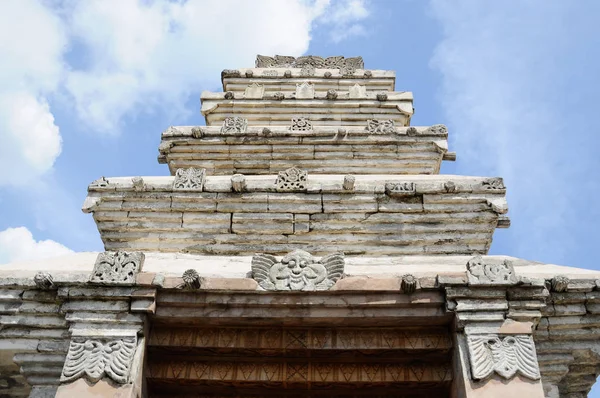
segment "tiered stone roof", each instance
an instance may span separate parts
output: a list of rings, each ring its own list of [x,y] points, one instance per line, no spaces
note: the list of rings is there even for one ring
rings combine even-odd
[[[102,177],[91,184],[82,210],[94,216],[106,253],[78,253],[57,259],[10,264],[0,268],[0,396],[28,396],[86,397],[119,390],[120,396],[197,397],[201,385],[203,397],[243,397],[329,397],[334,390],[337,397],[464,396],[584,397],[600,372],[600,272],[487,255],[495,229],[510,227],[502,178],[440,175],[441,162],[457,158],[448,148],[448,130],[442,125],[411,127],[412,93],[395,91],[395,73],[365,69],[362,58],[258,56],[255,68],[227,70],[222,73],[223,93],[202,93],[202,109],[207,126],[171,126],[162,135],[158,160],[168,165],[171,176]]]

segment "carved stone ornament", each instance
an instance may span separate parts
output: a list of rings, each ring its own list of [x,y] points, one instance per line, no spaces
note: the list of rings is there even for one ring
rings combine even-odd
[[[245,72],[245,76],[248,78],[252,78],[254,74],[252,70],[249,70]]]
[[[495,178],[491,178],[487,179],[482,182],[482,187],[487,190],[504,190],[505,188],[502,178],[497,177]]]
[[[132,180],[133,187],[135,191],[140,192],[145,190],[145,185],[143,179],[144,178],[137,176],[139,177],[133,177]]]
[[[107,252],[99,253],[89,282],[96,283],[122,285],[130,285],[135,283],[137,273],[141,270],[145,255],[141,252],[130,252],[118,251],[116,252]]]
[[[337,99],[338,95],[337,91],[334,89],[329,89],[326,94],[326,99],[331,100],[333,100]]]
[[[293,77],[292,76],[292,74],[291,70],[286,70],[284,73],[284,77],[289,78]]]
[[[315,75],[316,73],[315,67],[313,65],[309,64],[306,64],[302,66],[300,73],[301,76],[306,77],[311,77]]]
[[[468,350],[471,366],[472,379],[481,380],[491,376],[494,372],[506,379],[510,379],[517,373],[527,378],[534,380],[540,379],[540,374],[534,342],[530,335],[509,335],[505,336],[491,335],[472,335],[467,337]]]
[[[376,97],[378,101],[387,101],[388,97],[388,94],[386,92],[376,93]]]
[[[233,92],[229,91],[227,91],[226,93],[225,91],[224,97],[225,99],[230,100],[234,99],[235,96]]]
[[[202,128],[200,127],[193,127],[191,130],[192,137],[196,139],[199,139],[203,137],[204,133]]]
[[[100,380],[105,376],[120,384],[124,384],[128,382],[129,375],[132,361],[136,349],[137,341],[137,337],[128,337],[117,339],[89,339],[77,337],[73,337],[71,341],[60,379],[61,382],[71,382],[81,377],[85,377],[94,383]]]
[[[266,70],[262,72],[262,76],[267,77],[276,77],[278,76],[278,72],[275,70]]]
[[[52,276],[49,273],[45,272],[37,272],[35,276],[34,277],[34,282],[39,289],[45,290],[49,290],[54,288],[55,287]]]
[[[239,70],[233,70],[225,69],[227,70],[223,70],[221,74],[221,78],[237,78],[241,77],[241,74]]]
[[[404,293],[408,294],[412,293],[416,290],[417,284],[417,280],[414,276],[410,274],[407,274],[402,276],[401,285],[401,289]]]
[[[314,85],[310,83],[307,81],[304,82],[296,85],[296,90],[295,95],[296,99],[314,99],[315,97],[315,92]]]
[[[247,99],[262,99],[264,94],[264,85],[259,84],[255,82],[247,86],[244,93],[244,98]]]
[[[365,130],[371,133],[378,134],[383,134],[396,133],[396,129],[393,120],[385,120],[369,119],[366,126]]]
[[[448,131],[446,126],[442,124],[438,124],[436,125],[432,125],[422,132],[423,135],[447,135]]]
[[[295,131],[309,131],[313,129],[312,124],[308,118],[302,117],[298,117],[300,118],[293,118],[291,123],[290,130]]]
[[[569,278],[563,275],[558,275],[551,280],[551,285],[552,291],[557,292],[565,292],[567,289],[569,282]]]
[[[102,177],[92,182],[89,186],[89,188],[103,188],[108,187],[109,183],[108,179],[106,179],[103,175]]]
[[[173,184],[173,190],[183,190],[202,191],[205,180],[205,176],[206,172],[205,169],[188,168],[186,169],[180,168],[176,170],[175,178]]]
[[[294,191],[305,190],[307,185],[307,179],[308,175],[307,171],[298,169],[295,167],[293,167],[279,172],[276,182],[277,190],[280,191]]]
[[[318,260],[309,253],[302,250],[296,250],[284,256],[279,262],[275,256],[267,254],[256,254],[252,260],[252,277],[258,282],[259,286],[266,290],[287,291],[305,291],[328,290],[342,277],[344,270],[344,257],[341,252],[326,256]]]
[[[401,182],[397,183],[385,183],[385,192],[390,196],[399,196],[414,195],[416,192],[416,185],[412,182]]]
[[[242,117],[236,116],[234,117],[226,117],[221,128],[220,133],[245,133],[247,128],[248,123],[247,119]]]
[[[277,92],[273,94],[273,99],[276,100],[281,101],[285,99],[285,94],[281,92]]]
[[[518,283],[518,279],[516,275],[513,267],[510,261],[505,260],[500,264],[492,264],[488,263],[480,256],[475,256],[467,262],[467,274],[469,284],[480,285],[513,285]]]
[[[344,67],[349,67],[357,69],[364,69],[364,62],[362,57],[345,58],[342,56],[334,56],[325,58],[317,56],[304,56],[296,58],[289,56],[283,56],[277,55],[273,57],[260,55],[257,55],[255,66],[258,68],[277,68],[292,67],[301,68],[305,65],[310,65],[316,68],[329,69],[338,69]]]
[[[201,280],[199,275],[197,271],[193,269],[188,269],[183,273],[182,277],[184,284],[187,289],[199,289],[201,286]]]

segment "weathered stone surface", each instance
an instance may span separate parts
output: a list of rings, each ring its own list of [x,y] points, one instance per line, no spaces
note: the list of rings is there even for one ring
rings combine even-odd
[[[519,282],[515,273],[514,268],[510,262],[506,260],[499,264],[489,263],[485,262],[481,256],[476,256],[467,262],[467,275],[469,279],[469,284],[478,285],[513,285]]]
[[[506,379],[510,379],[518,373],[527,378],[537,381],[540,377],[539,368],[533,338],[529,335],[511,335],[507,336],[489,335],[469,335],[467,340],[471,365],[472,377],[476,380],[485,379],[495,373]]]
[[[333,286],[337,280],[342,277],[344,270],[344,254],[338,253],[321,258],[319,261],[306,251],[296,250],[284,256],[281,260],[277,260],[274,256],[262,254],[254,256],[252,260],[252,276],[264,290],[299,290],[304,291],[327,290]]]
[[[124,384],[128,382],[130,369],[137,344],[137,339],[134,337],[130,337],[118,339],[89,339],[74,337],[71,341],[61,377],[61,382],[71,382],[81,377],[85,377],[93,383],[97,382],[104,376],[108,377],[117,383]]]
[[[92,274],[89,282],[112,285],[130,285],[135,283],[135,276],[142,268],[144,260],[144,254],[140,252],[130,252],[119,251],[115,252],[105,252],[98,255]]]

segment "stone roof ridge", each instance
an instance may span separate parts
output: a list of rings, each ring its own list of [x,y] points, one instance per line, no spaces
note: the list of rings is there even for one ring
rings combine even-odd
[[[353,57],[335,56],[325,57],[310,55],[296,57],[277,55],[273,56],[257,55],[255,65],[258,68],[285,67],[290,67],[301,68],[305,66],[311,66],[315,68],[326,69],[335,69],[347,67],[358,69],[364,69],[364,62],[362,56]]]

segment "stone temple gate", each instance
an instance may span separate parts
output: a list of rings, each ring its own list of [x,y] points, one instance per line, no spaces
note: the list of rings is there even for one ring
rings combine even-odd
[[[365,69],[362,58],[257,56],[256,67],[222,72],[223,93],[202,93],[202,110],[207,126],[171,126],[162,134],[158,160],[168,165],[171,177],[102,177],[91,184],[82,210],[93,215],[106,251],[0,266],[0,397],[238,397],[382,397],[585,397],[600,371],[600,272],[540,263],[506,256],[487,256],[494,230],[510,226],[502,178],[439,175],[441,161],[454,161],[456,154],[448,151],[446,126],[409,126],[413,112],[412,93],[395,91],[395,74],[391,71]]]

